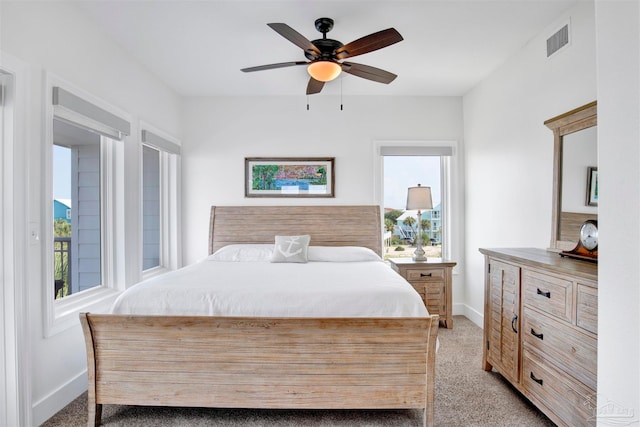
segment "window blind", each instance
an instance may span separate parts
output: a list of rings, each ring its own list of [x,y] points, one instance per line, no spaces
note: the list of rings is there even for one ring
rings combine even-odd
[[[170,153],[176,154],[180,154],[181,149],[179,145],[160,136],[148,130],[144,129],[141,132],[141,136],[142,142],[146,144]]]
[[[120,140],[129,135],[131,126],[128,121],[81,98],[60,87],[53,87],[52,102],[54,106],[54,115],[61,120],[66,121],[90,131],[101,134],[113,139]]]
[[[382,146],[380,149],[380,155],[385,156],[453,156],[453,147],[449,146]]]

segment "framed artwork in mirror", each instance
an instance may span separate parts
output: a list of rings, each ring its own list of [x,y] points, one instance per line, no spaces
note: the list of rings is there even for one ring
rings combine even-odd
[[[589,206],[598,206],[598,167],[588,167],[587,186],[587,191],[586,204]]]

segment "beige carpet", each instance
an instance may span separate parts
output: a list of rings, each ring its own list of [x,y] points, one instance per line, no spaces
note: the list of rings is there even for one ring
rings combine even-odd
[[[471,426],[511,427],[516,426],[551,426],[555,425],[507,383],[499,374],[485,372],[481,369],[482,349],[482,330],[465,317],[454,316],[454,329],[439,328],[440,347],[437,356],[435,418],[435,425],[452,427]],[[383,426],[422,426],[422,412],[415,410],[340,411],[328,410],[255,410],[233,409],[144,407],[104,405],[103,409],[102,426],[180,426],[251,427],[312,426],[370,427]],[[66,427],[86,425],[86,394],[83,394],[45,423],[44,427]]]

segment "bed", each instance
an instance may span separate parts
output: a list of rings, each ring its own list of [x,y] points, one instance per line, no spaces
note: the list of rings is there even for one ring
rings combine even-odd
[[[434,379],[438,316],[429,316],[423,306],[417,310],[410,299],[419,298],[407,283],[406,307],[394,313],[377,300],[368,301],[366,293],[334,296],[334,300],[348,301],[342,309],[331,311],[331,296],[319,292],[308,298],[310,305],[300,304],[304,316],[294,309],[283,316],[269,311],[268,293],[254,297],[263,302],[222,316],[210,297],[194,299],[207,302],[194,312],[179,307],[177,293],[169,300],[179,308],[158,314],[148,307],[130,307],[118,303],[111,314],[81,313],[80,318],[85,338],[88,364],[88,426],[100,425],[103,404],[246,408],[317,409],[391,409],[418,408],[424,410],[424,426],[433,426]],[[256,262],[254,266],[270,270],[255,270],[244,263],[219,262],[221,254],[233,247],[273,244],[275,236],[310,235],[309,255],[322,256],[335,248],[362,248],[382,255],[381,218],[378,206],[225,206],[211,208],[208,258],[175,274],[192,276],[195,289],[202,272],[230,277],[225,282],[243,290],[243,301],[254,293],[238,268],[247,271],[266,287],[273,285],[264,277],[281,278],[287,275],[298,277],[303,274],[321,275],[314,264]],[[364,271],[383,267],[373,275],[384,278],[382,288],[397,286],[395,274],[381,262],[359,262],[349,263],[324,262],[333,275],[330,280],[336,290],[347,270],[359,265],[356,276],[368,277]],[[353,288],[366,289],[374,281],[364,279]],[[129,289],[145,290],[147,283],[142,282]],[[305,301],[301,294],[293,296],[291,301]],[[181,294],[198,295],[196,291],[190,290]],[[138,302],[149,299],[143,292]],[[164,275],[165,286],[172,276]]]

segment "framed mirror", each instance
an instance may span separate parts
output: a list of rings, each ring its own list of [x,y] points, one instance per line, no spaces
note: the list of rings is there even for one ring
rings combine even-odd
[[[597,102],[595,101],[548,120],[543,123],[554,132],[554,166],[552,204],[552,224],[550,249],[560,251],[573,249],[578,241],[580,226],[588,219],[597,219],[598,182],[597,167]]]

